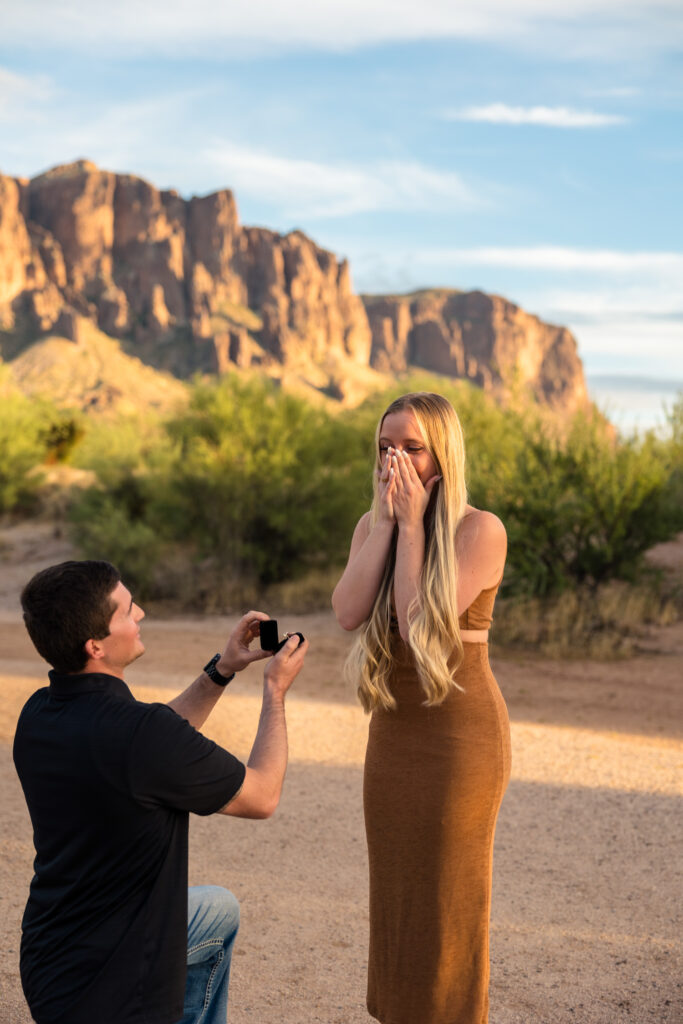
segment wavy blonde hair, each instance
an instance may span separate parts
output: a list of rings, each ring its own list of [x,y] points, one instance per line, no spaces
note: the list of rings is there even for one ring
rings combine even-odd
[[[439,705],[454,688],[462,690],[452,677],[464,654],[457,613],[457,561],[455,549],[455,534],[467,507],[464,439],[461,424],[451,403],[439,394],[419,392],[404,395],[392,402],[380,418],[375,435],[375,471],[380,468],[379,441],[384,420],[388,414],[409,410],[413,413],[441,479],[434,487],[425,518],[425,558],[416,597],[408,611],[409,627],[408,644],[413,654],[426,705]],[[391,623],[393,611],[393,589],[397,534],[395,529],[384,573],[370,616],[362,627],[346,662],[346,675],[356,685],[361,703],[368,713],[377,707],[394,709],[396,702],[388,687],[392,663],[391,644]],[[375,524],[379,515],[378,471],[373,472],[374,497],[371,512],[371,524]]]

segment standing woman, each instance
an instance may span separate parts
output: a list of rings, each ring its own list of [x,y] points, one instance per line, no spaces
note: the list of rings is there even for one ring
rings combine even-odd
[[[489,665],[487,641],[496,592],[503,576],[507,535],[498,517],[467,504],[463,434],[457,415],[447,399],[432,393],[413,393],[392,401],[377,426],[373,505],[355,528],[347,567],[332,596],[339,625],[349,630],[362,626],[347,665],[366,711],[372,712],[364,776],[364,805],[370,869],[370,937],[367,1004],[370,1014],[384,1024],[484,1024],[488,1021],[489,931],[493,840],[496,818],[510,771],[509,723],[505,704]]]

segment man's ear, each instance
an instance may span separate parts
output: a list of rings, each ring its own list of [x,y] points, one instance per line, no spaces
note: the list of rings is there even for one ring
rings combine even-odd
[[[91,638],[86,641],[84,647],[85,652],[89,660],[99,660],[104,656],[104,652],[100,644],[97,640]]]

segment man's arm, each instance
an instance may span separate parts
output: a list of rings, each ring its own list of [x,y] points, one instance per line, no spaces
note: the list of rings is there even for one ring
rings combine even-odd
[[[265,669],[263,700],[257,733],[247,764],[245,778],[241,789],[218,813],[247,818],[267,818],[273,814],[279,801],[287,765],[288,750],[285,711],[285,695],[301,668],[308,646],[308,641],[299,642],[297,635],[291,637]]]
[[[259,622],[268,620],[270,616],[258,611],[249,611],[239,621],[229,638],[224,651],[216,667],[221,675],[228,677],[254,661],[271,657],[271,653],[258,649],[250,650],[249,645],[259,634]],[[206,673],[202,672],[188,688],[166,703],[178,714],[199,730],[226,689],[214,683]]]

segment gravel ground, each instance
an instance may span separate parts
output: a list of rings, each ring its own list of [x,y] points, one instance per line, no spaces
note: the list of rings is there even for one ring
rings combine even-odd
[[[652,632],[649,653],[621,662],[555,662],[493,653],[492,661],[512,719],[513,773],[500,815],[496,840],[491,948],[491,1024],[582,1022],[589,1024],[673,1024],[682,1020],[680,894],[682,726],[680,687],[683,665],[683,624]],[[340,670],[348,642],[327,612],[282,622],[282,628],[300,628],[312,641],[307,663],[288,701],[291,763],[280,809],[267,823],[218,818],[191,820],[191,883],[210,882],[232,888],[242,903],[242,922],[231,979],[230,1024],[370,1024],[364,1006],[367,927],[366,857],[361,805],[361,776],[367,721],[342,682]],[[17,973],[20,922],[31,872],[31,828],[11,760],[11,740],[20,705],[44,680],[44,667],[32,651],[16,611],[16,584],[38,566],[41,553],[24,550],[24,571],[9,565],[0,585],[0,796],[3,827],[0,842],[0,1024],[30,1024]],[[189,682],[208,655],[217,649],[232,620],[154,621],[142,627],[148,654],[131,668],[129,682],[140,699],[166,699]],[[254,666],[237,679],[207,724],[206,732],[244,757],[248,753],[259,709],[260,669]],[[51,537],[50,561],[65,557],[60,539]]]

